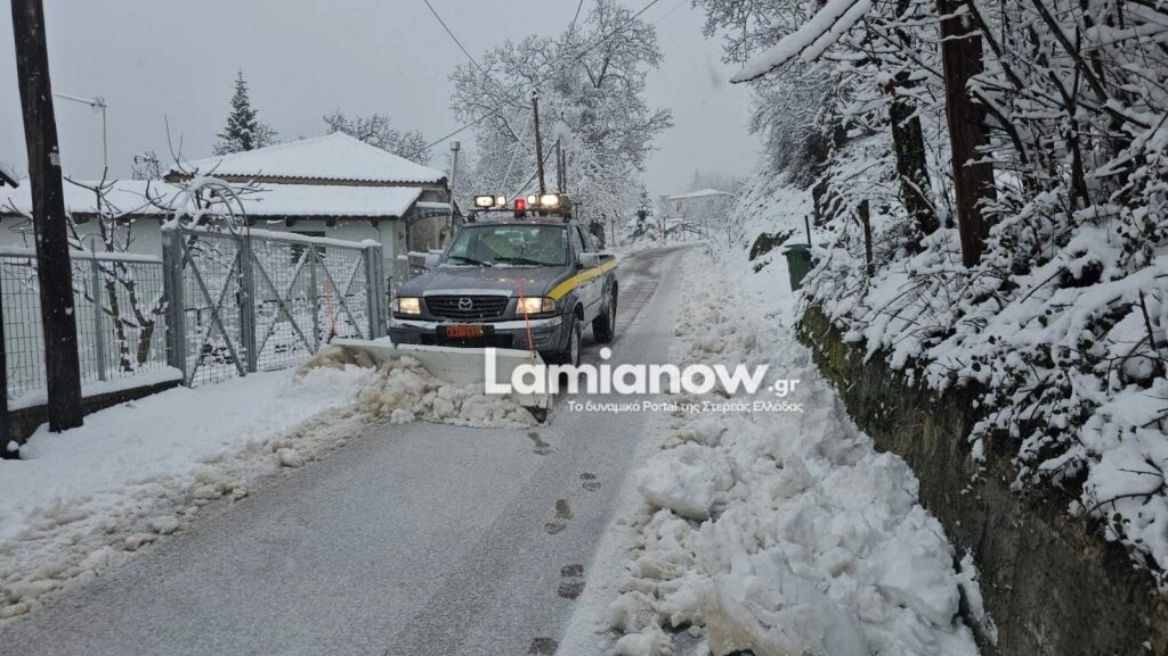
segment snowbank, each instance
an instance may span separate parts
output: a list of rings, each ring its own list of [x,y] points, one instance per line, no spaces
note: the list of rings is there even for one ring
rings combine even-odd
[[[358,420],[351,408],[358,391],[373,381],[372,371],[351,367],[341,371],[321,368],[295,383],[290,372],[261,373],[203,388],[179,388],[89,415],[83,427],[53,435],[43,427],[21,449],[22,460],[0,460],[0,618],[22,614],[38,607],[48,594],[90,579],[147,544],[190,523],[204,505],[222,497],[239,500],[263,476],[310,459],[350,437]]]
[[[488,397],[470,387],[449,385],[435,379],[413,359],[387,362],[378,367],[366,357],[339,349],[326,349],[295,372],[286,371],[256,374],[197,389],[179,388],[89,415],[83,427],[54,435],[41,428],[21,449],[22,460],[0,460],[0,620],[33,611],[61,589],[90,580],[141,548],[191,524],[204,506],[218,499],[240,500],[274,473],[297,468],[358,436],[369,421],[387,420],[396,424],[419,420],[478,426],[529,426],[536,423],[528,412],[506,398]]]
[[[685,284],[694,288],[680,314],[673,360],[682,363],[771,363],[771,376],[801,381],[785,400],[804,407],[801,413],[688,414],[672,418],[672,432],[659,453],[639,473],[639,487],[648,505],[640,518],[641,534],[618,599],[609,608],[611,627],[627,634],[617,643],[617,654],[642,656],[673,653],[665,628],[706,627],[707,648],[717,655],[747,649],[758,655],[977,654],[971,633],[956,616],[962,586],[976,593],[975,576],[954,571],[954,553],[939,522],[917,504],[917,479],[900,457],[875,452],[871,440],[852,425],[834,392],[819,380],[806,351],[793,340],[793,308],[781,267],[753,277],[766,279],[767,299],[725,281],[746,278],[738,271],[723,271],[706,257],[701,265],[687,270]]]

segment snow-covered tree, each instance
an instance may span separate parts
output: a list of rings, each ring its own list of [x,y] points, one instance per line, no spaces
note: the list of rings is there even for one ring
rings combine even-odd
[[[670,111],[650,109],[644,97],[646,73],[662,61],[654,27],[613,0],[598,0],[583,20],[557,37],[530,36],[518,42],[509,41],[480,57],[479,64],[460,65],[451,76],[455,84],[453,109],[460,120],[478,121],[476,179],[489,187],[482,189],[513,195],[534,189],[536,165],[531,93],[538,90],[548,189],[556,188],[555,143],[560,142],[566,166],[565,192],[571,195],[584,215],[628,216],[636,206],[639,188],[636,183],[655,136],[673,124]]]
[[[241,69],[237,74],[234,94],[231,100],[231,109],[224,130],[218,135],[219,140],[214,147],[214,154],[219,155],[253,150],[276,143],[276,132],[268,125],[257,118],[258,112],[251,106],[247,85]]]
[[[340,132],[347,134],[364,142],[420,164],[428,164],[431,156],[427,140],[420,132],[415,130],[402,132],[392,127],[392,122],[389,117],[375,113],[367,117],[359,116],[348,117],[338,110],[331,114],[323,117],[331,133]]]
[[[815,93],[817,124],[843,130],[842,139],[831,139],[811,187],[825,245],[820,266],[805,282],[806,298],[846,331],[861,335],[869,354],[886,354],[893,369],[911,365],[935,391],[968,384],[984,417],[968,437],[980,454],[986,443],[1014,448],[1020,485],[1050,483],[1076,495],[1075,511],[1091,516],[1168,590],[1168,478],[1161,455],[1168,443],[1168,404],[1155,392],[1168,386],[1168,283],[1161,272],[1168,241],[1168,11],[1162,3],[1140,0],[1027,0],[1021,3],[956,0],[844,0],[751,2],[696,0],[707,11],[708,29],[722,32],[728,58],[745,66],[737,81],[755,79],[759,95],[758,125],[769,138],[801,133],[806,114],[788,111],[789,79],[807,70],[825,82],[823,97]],[[1137,420],[1121,409],[1156,399]]]

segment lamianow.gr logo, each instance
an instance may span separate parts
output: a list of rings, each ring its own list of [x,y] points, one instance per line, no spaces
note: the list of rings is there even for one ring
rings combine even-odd
[[[485,354],[486,394],[555,394],[563,390],[573,394],[583,391],[589,394],[652,395],[666,392],[673,394],[686,393],[698,396],[706,394],[719,387],[731,396],[740,392],[753,396],[763,389],[769,366],[764,364],[751,368],[741,364],[735,366],[694,364],[681,367],[671,364],[612,364],[550,365],[520,364],[512,371],[510,381],[497,380],[497,349],[487,348]],[[781,399],[793,393],[800,380],[780,378],[767,385],[765,389]],[[600,350],[600,359],[607,361],[612,355],[612,350],[606,347]]]

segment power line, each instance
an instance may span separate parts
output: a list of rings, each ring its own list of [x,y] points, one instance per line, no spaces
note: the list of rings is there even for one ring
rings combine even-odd
[[[632,16],[624,23],[599,39],[594,43],[572,57],[572,61],[579,61],[590,52],[621,32],[648,10],[660,2],[660,0],[651,0],[646,5]],[[426,146],[428,148],[435,146],[458,134],[479,124],[491,117],[502,113],[502,107],[498,107],[494,110],[487,113],[471,122],[466,124]],[[533,88],[538,88],[538,86],[552,77],[552,73],[539,79],[530,85]],[[430,0],[424,0],[428,6]]]
[[[573,33],[578,19],[581,11],[584,0],[579,0],[574,16],[570,24],[569,29],[569,40]]]
[[[456,44],[467,58],[482,72],[484,72],[482,67],[462,44],[435,9],[432,5],[429,0],[422,0],[450,37]]]
[[[656,25],[660,23],[684,6],[690,3],[691,0],[681,0],[679,3],[665,13],[660,16],[655,20],[653,24]]]

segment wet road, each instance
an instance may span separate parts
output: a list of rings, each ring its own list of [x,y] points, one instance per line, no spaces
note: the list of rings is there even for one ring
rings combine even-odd
[[[643,414],[599,414],[569,411],[564,398],[558,399],[549,424],[529,430],[472,429],[426,424],[368,426],[366,434],[323,461],[312,464],[163,543],[88,585],[67,593],[49,607],[0,630],[0,654],[83,655],[373,654],[514,655],[554,653],[592,570],[593,553],[612,517],[616,494],[633,468],[634,455],[650,420]],[[613,364],[663,362],[672,338],[678,290],[670,274],[684,260],[684,249],[665,249],[625,258],[619,271],[621,290]],[[585,361],[599,360],[586,332]]]

